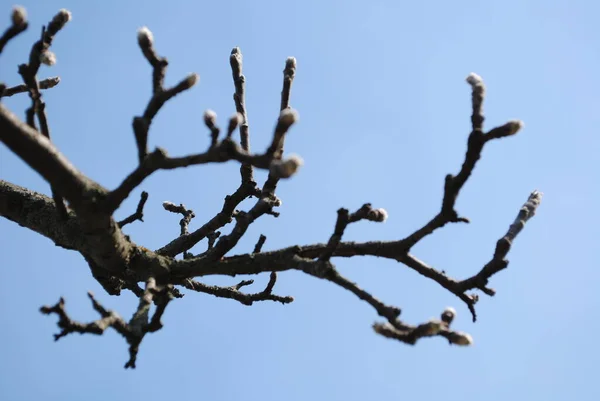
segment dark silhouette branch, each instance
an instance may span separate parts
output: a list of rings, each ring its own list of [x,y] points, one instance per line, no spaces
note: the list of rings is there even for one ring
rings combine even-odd
[[[25,83],[11,87],[7,87],[2,91],[0,91],[0,97],[10,97],[21,93],[28,92],[28,87]],[[60,77],[51,77],[38,82],[40,91],[41,90],[51,89],[60,83]]]
[[[21,33],[25,31],[28,27],[27,15],[25,9],[17,6],[13,8],[11,15],[11,26],[5,30],[3,34],[0,37],[0,55],[4,48],[9,41]]]
[[[184,280],[182,285],[186,288],[194,291],[209,294],[219,298],[226,298],[236,300],[244,305],[251,306],[254,302],[261,301],[273,301],[285,304],[293,302],[294,298],[290,296],[279,296],[272,293],[277,277],[276,272],[271,272],[270,279],[267,285],[263,291],[257,293],[249,294],[241,293],[240,288],[253,284],[255,280],[244,280],[234,286],[226,287],[207,285],[192,279],[188,279]]]
[[[163,327],[161,320],[167,305],[172,298],[169,292],[169,287],[158,287],[154,279],[149,279],[146,284],[146,288],[140,298],[139,306],[128,323],[117,313],[105,308],[97,301],[92,293],[87,292],[95,311],[101,315],[101,319],[88,323],[82,323],[74,321],[68,317],[64,307],[65,303],[64,299],[60,298],[59,302],[53,306],[44,306],[39,310],[46,315],[55,314],[59,316],[58,326],[63,330],[59,333],[54,335],[55,341],[71,333],[89,334],[101,335],[107,328],[111,327],[127,340],[129,347],[130,357],[124,368],[135,368],[137,355],[141,342],[146,334],[158,331]],[[157,306],[154,313],[150,318],[150,307],[153,301]]]
[[[40,86],[37,79],[37,74],[42,63],[51,66],[55,64],[56,58],[54,54],[49,50],[55,35],[62,29],[71,18],[71,13],[64,9],[59,11],[50,22],[47,27],[42,27],[41,37],[32,47],[30,52],[28,64],[20,64],[18,70],[27,88],[32,103],[30,107],[26,112],[26,121],[31,128],[36,129],[35,119],[36,115],[40,126],[40,133],[50,140],[50,132],[45,110],[46,106],[40,91]],[[52,195],[57,205],[57,210],[62,219],[67,219],[67,211],[62,198],[56,188],[51,185]]]
[[[126,225],[138,220],[143,222],[143,209],[148,198],[148,193],[144,191],[141,194],[140,200],[138,204],[135,212],[126,218],[118,222],[119,227],[122,228]]]
[[[339,209],[335,226],[328,242],[263,251],[266,237],[262,234],[250,253],[229,255],[252,225],[264,215],[278,216],[276,209],[282,204],[276,193],[279,180],[293,176],[302,164],[302,158],[293,155],[283,158],[285,136],[298,118],[297,112],[290,108],[290,94],[297,66],[293,56],[286,60],[279,116],[269,145],[263,154],[251,153],[242,58],[240,48],[233,48],[229,59],[235,88],[234,101],[236,112],[228,121],[225,135],[221,139],[216,114],[208,109],[204,114],[204,122],[210,132],[210,144],[205,152],[172,158],[160,147],[149,153],[147,146],[149,129],[154,118],[169,99],[193,87],[199,76],[192,74],[170,89],[164,87],[167,59],[157,54],[152,33],[146,27],[138,30],[138,45],[152,68],[152,95],[143,113],[133,119],[139,164],[114,190],[108,190],[76,169],[50,141],[50,133],[40,90],[58,84],[58,78],[38,82],[36,77],[41,63],[52,64],[55,56],[48,50],[54,37],[70,18],[69,11],[61,10],[42,31],[41,38],[33,45],[28,63],[19,68],[25,84],[10,88],[0,87],[2,97],[27,91],[32,101],[24,122],[0,104],[0,141],[45,179],[52,187],[53,199],[0,179],[0,216],[43,235],[61,247],[79,252],[87,263],[93,276],[110,295],[119,295],[123,288],[132,291],[141,301],[128,323],[115,312],[106,309],[90,294],[91,302],[101,318],[90,323],[75,322],[67,316],[62,298],[56,305],[43,307],[42,312],[59,316],[57,340],[73,332],[101,334],[110,326],[124,337],[129,345],[130,358],[125,367],[134,367],[139,346],[145,335],[162,328],[160,320],[170,299],[184,297],[179,288],[235,300],[245,305],[260,301],[293,302],[293,297],[272,294],[279,272],[294,270],[331,283],[350,292],[373,308],[385,320],[372,325],[376,333],[412,345],[422,338],[439,336],[456,345],[472,344],[470,335],[450,328],[456,312],[449,307],[437,318],[415,326],[400,320],[401,308],[386,303],[340,274],[333,262],[338,258],[373,256],[394,260],[434,281],[463,301],[476,320],[475,304],[478,300],[477,290],[491,296],[496,293],[489,285],[490,278],[508,266],[507,255],[516,237],[536,211],[542,196],[537,190],[532,193],[505,234],[498,240],[492,258],[473,276],[460,280],[451,277],[411,254],[414,245],[448,223],[469,222],[455,210],[456,200],[480,159],[483,148],[488,142],[516,134],[522,126],[521,121],[512,121],[483,133],[485,88],[482,79],[474,73],[468,76],[472,100],[471,131],[464,160],[458,174],[447,174],[440,211],[419,229],[401,239],[388,241],[346,242],[342,238],[348,225],[365,220],[383,223],[389,217],[384,209],[374,209],[368,202],[352,213],[347,209]],[[148,195],[143,191],[135,212],[118,223],[112,215],[137,187],[154,172],[203,164],[233,161],[240,162],[241,182],[236,190],[225,197],[222,209],[197,229],[189,228],[195,213],[182,204],[162,203],[165,210],[181,215],[179,235],[154,252],[136,243],[121,230],[125,225],[143,219],[143,211]],[[254,293],[241,292],[254,281],[246,279],[230,287],[207,285],[198,280],[213,275],[224,276],[255,275],[269,272],[270,278],[264,290]],[[12,15],[12,24],[0,38],[0,53],[11,38],[28,28],[24,10],[16,7]],[[268,177],[261,188],[253,179],[253,168],[268,170]],[[206,237],[207,250],[195,256],[190,250]],[[237,210],[248,197],[257,197],[256,202],[245,210]],[[228,223],[233,223],[230,232],[221,234]],[[240,143],[233,139],[239,127]],[[149,313],[152,302],[156,305],[155,313]],[[63,197],[68,201],[70,210],[63,203]]]

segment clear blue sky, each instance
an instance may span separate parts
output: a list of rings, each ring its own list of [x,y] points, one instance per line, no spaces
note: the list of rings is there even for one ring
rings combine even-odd
[[[440,207],[443,178],[461,166],[469,130],[470,90],[464,79],[472,71],[482,75],[489,90],[485,105],[487,129],[518,117],[526,128],[515,137],[490,144],[458,201],[457,210],[473,224],[448,226],[415,248],[416,256],[460,279],[473,274],[491,257],[496,240],[503,234],[532,189],[546,193],[542,205],[511,251],[509,268],[491,280],[498,296],[481,298],[478,323],[473,324],[463,303],[436,284],[397,263],[369,258],[337,261],[338,269],[387,302],[402,306],[405,321],[416,324],[438,314],[450,304],[459,310],[455,327],[472,333],[476,343],[471,348],[450,347],[441,339],[428,339],[412,347],[376,336],[371,329],[377,313],[345,291],[296,272],[280,275],[276,292],[297,298],[292,305],[264,303],[251,307],[194,293],[170,305],[164,318],[165,329],[143,340],[136,371],[124,371],[128,347],[112,330],[102,337],[74,335],[54,343],[56,317],[42,316],[37,309],[64,296],[71,316],[81,320],[96,319],[85,293],[92,289],[103,303],[129,317],[136,303],[131,293],[111,298],[94,281],[80,254],[56,248],[50,241],[5,220],[0,220],[2,263],[0,274],[0,397],[4,400],[121,400],[166,398],[220,400],[354,400],[397,399],[586,401],[600,399],[598,386],[600,285],[597,251],[599,237],[600,66],[600,3],[592,1],[307,1],[100,1],[23,1],[32,23],[28,32],[9,44],[0,58],[1,80],[18,84],[17,64],[23,62],[41,27],[63,6],[73,12],[73,19],[54,41],[58,65],[41,69],[40,77],[61,75],[61,85],[44,93],[54,142],[80,170],[112,189],[137,163],[130,119],[143,110],[150,94],[150,69],[136,45],[136,29],[146,24],[154,33],[158,52],[171,60],[166,82],[173,85],[189,72],[200,73],[200,85],[169,102],[152,125],[149,145],[166,147],[173,156],[204,150],[209,136],[200,119],[205,108],[215,109],[222,123],[234,110],[228,54],[235,45],[243,50],[252,145],[259,152],[268,144],[277,114],[285,58],[295,55],[299,65],[291,102],[301,115],[286,144],[286,150],[302,155],[306,164],[297,176],[280,184],[278,192],[283,201],[279,220],[267,216],[254,225],[236,250],[247,253],[261,232],[268,236],[265,249],[326,241],[333,229],[337,207],[358,208],[364,201],[389,210],[386,224],[362,223],[349,227],[347,240],[400,239],[431,217]],[[195,210],[194,229],[220,209],[223,197],[238,186],[238,166],[234,163],[154,174],[117,213],[120,218],[133,211],[142,188],[150,193],[144,220],[125,229],[137,243],[156,249],[178,234],[178,219],[160,208],[163,201],[181,202]],[[49,194],[47,183],[0,145],[0,178]],[[22,117],[28,101],[24,95],[4,101]],[[7,27],[12,2],[0,0],[3,27]],[[236,283],[237,279],[213,280],[217,283]],[[258,277],[258,290],[268,277]]]

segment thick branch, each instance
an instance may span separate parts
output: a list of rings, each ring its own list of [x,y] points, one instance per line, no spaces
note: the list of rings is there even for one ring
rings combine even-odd
[[[54,146],[48,139],[21,121],[0,103],[0,140],[14,153],[18,156],[37,172],[66,198],[72,206],[76,208],[83,203],[84,197],[89,195],[91,191],[104,191],[98,184],[86,177],[73,166]]]

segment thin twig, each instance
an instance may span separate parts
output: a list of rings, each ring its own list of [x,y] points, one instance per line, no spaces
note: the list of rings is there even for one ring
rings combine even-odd
[[[140,199],[135,212],[126,218],[118,222],[119,227],[122,228],[126,225],[138,220],[143,222],[143,209],[148,198],[148,194],[145,190],[141,194]]]
[[[28,92],[28,86],[25,84],[22,84],[6,88],[2,91],[0,91],[0,97],[10,97],[16,94]],[[49,78],[39,81],[39,89],[42,90],[50,89],[58,85],[60,81],[60,77],[56,76],[58,77],[53,77]]]

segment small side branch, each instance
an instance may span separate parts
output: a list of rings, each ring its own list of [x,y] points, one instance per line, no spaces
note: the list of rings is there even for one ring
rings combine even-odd
[[[246,152],[250,152],[250,142],[248,118],[245,102],[245,85],[246,79],[243,73],[243,57],[240,49],[237,47],[232,49],[230,57],[230,62],[235,89],[234,95],[233,96],[237,113],[239,113],[241,117],[240,128],[240,142],[242,149]],[[253,169],[251,164],[243,163],[240,168],[240,171],[242,183],[251,182],[253,181]]]
[[[397,340],[409,344],[414,345],[419,339],[427,337],[440,336],[446,338],[450,344],[462,346],[473,345],[472,337],[468,334],[463,332],[450,330],[450,325],[455,316],[456,312],[453,308],[447,308],[442,314],[440,320],[436,319],[432,319],[425,323],[415,326],[405,325],[401,330],[389,323],[375,323],[373,326],[374,331],[384,337]]]
[[[148,194],[145,190],[141,194],[141,196],[135,212],[126,218],[118,222],[119,227],[122,228],[126,225],[138,220],[143,222],[143,209],[148,198]]]
[[[0,91],[0,97],[10,97],[17,94],[28,92],[28,88],[26,84],[22,84],[6,88],[2,91]],[[56,76],[39,81],[39,89],[42,90],[50,89],[56,86],[60,83],[60,77]]]
[[[231,222],[237,206],[248,197],[253,195],[257,196],[261,192],[256,188],[256,183],[253,181],[248,183],[242,183],[234,193],[225,197],[223,206],[220,212],[217,214],[201,227],[188,235],[181,236],[172,241],[168,244],[156,251],[159,254],[173,257],[181,253],[189,250],[199,242],[222,227]]]
[[[485,88],[482,78],[472,72],[466,80],[472,89],[472,131],[468,139],[466,155],[461,169],[457,175],[448,174],[445,179],[444,192],[441,211],[425,225],[404,239],[405,245],[408,251],[423,238],[449,223],[469,223],[468,218],[459,216],[455,209],[455,204],[460,191],[472,173],[486,143],[492,140],[514,135],[521,129],[523,125],[521,121],[510,121],[502,126],[494,128],[486,134],[483,131],[483,101],[485,94]]]
[[[287,119],[293,116],[295,122],[297,119],[297,114],[288,115],[287,111],[291,111],[289,102],[290,98],[292,84],[296,74],[297,62],[294,57],[290,57],[286,60],[286,64],[283,73],[283,88],[281,93],[280,120],[281,121],[283,115]],[[276,134],[269,150],[273,155],[275,160],[281,160],[284,149],[285,133],[286,130],[277,135],[277,128],[276,130]],[[282,177],[272,170],[263,186],[263,196],[274,196],[279,179]]]
[[[340,243],[343,235],[348,224],[360,221],[364,219],[379,222],[384,222],[387,218],[388,215],[386,209],[373,209],[370,203],[366,203],[359,210],[349,215],[349,210],[342,208],[338,210],[338,215],[334,231],[325,249],[319,258],[322,261],[328,261],[333,255]]]
[[[441,336],[447,338],[451,343],[459,345],[470,345],[472,340],[470,335],[460,332],[450,331],[449,326],[454,316],[450,319],[448,309],[442,315],[442,320],[433,319],[426,323],[416,326],[406,324],[398,319],[401,313],[401,309],[397,307],[385,304],[371,294],[341,275],[333,265],[329,262],[318,261],[303,265],[303,271],[308,274],[331,282],[349,291],[367,303],[375,309],[379,315],[387,319],[387,323],[375,323],[373,326],[375,332],[386,337],[395,339],[408,344],[415,344],[419,339],[424,337]]]
[[[21,33],[25,31],[28,27],[27,15],[26,10],[22,7],[16,6],[18,7],[14,7],[11,16],[11,26],[5,30],[0,39],[0,55],[4,48],[9,41]]]
[[[240,288],[253,284],[255,280],[244,280],[234,286],[228,287],[213,286],[202,283],[192,279],[188,279],[183,282],[183,286],[188,289],[198,292],[209,294],[219,298],[226,298],[236,300],[244,305],[251,306],[254,302],[263,301],[273,301],[285,304],[293,302],[294,298],[290,296],[280,296],[272,293],[277,277],[276,272],[271,272],[269,282],[263,291],[257,293],[249,294],[241,293]]]
[[[172,213],[180,214],[183,216],[180,222],[180,236],[189,235],[188,228],[191,221],[195,216],[193,210],[186,208],[184,204],[176,205],[170,202],[165,201],[163,204],[163,208],[168,211]]]
[[[154,38],[152,33],[146,26],[138,30],[138,44],[144,56],[153,68],[152,80],[153,90],[153,95],[148,104],[142,116],[135,117],[133,121],[133,126],[138,152],[138,158],[140,166],[148,154],[147,146],[148,132],[153,119],[165,103],[176,95],[193,87],[197,82],[199,78],[197,74],[191,74],[173,87],[168,89],[164,89],[164,81],[168,64],[167,59],[158,55],[154,47]]]
[[[45,111],[46,105],[42,98],[40,90],[40,86],[37,80],[37,74],[42,63],[51,66],[56,62],[55,55],[49,50],[55,36],[66,24],[71,18],[71,13],[65,9],[61,9],[53,18],[50,22],[47,27],[43,27],[41,37],[32,47],[30,52],[28,64],[21,64],[18,69],[19,73],[22,77],[32,102],[31,106],[26,112],[26,121],[31,128],[36,129],[35,119],[36,115],[40,126],[40,131],[44,137],[50,139],[50,131]],[[57,206],[57,210],[61,219],[66,220],[68,217],[68,213],[62,197],[55,187],[51,185],[52,196]]]
[[[83,323],[72,320],[66,312],[64,299],[60,298],[59,302],[53,306],[44,306],[40,308],[41,313],[48,315],[55,314],[59,317],[58,326],[62,331],[54,335],[55,341],[71,333],[102,335],[107,328],[111,327],[126,339],[129,345],[129,358],[124,368],[135,368],[139,346],[145,335],[162,329],[161,319],[167,305],[171,299],[170,286],[158,287],[153,277],[147,281],[145,290],[140,299],[139,306],[128,323],[120,315],[113,311],[105,308],[97,301],[91,292],[88,295],[92,303],[94,310],[100,314],[101,318],[89,323]],[[154,314],[150,317],[150,307],[153,301],[157,306]]]
[[[541,202],[543,194],[536,190],[530,194],[527,201],[520,210],[515,220],[510,226],[506,234],[501,238],[497,242],[494,254],[492,258],[477,274],[472,277],[462,281],[458,285],[461,291],[465,291],[476,288],[491,296],[495,295],[495,291],[487,286],[489,280],[493,275],[506,268],[509,262],[505,258],[510,250],[513,242],[524,227],[528,220],[534,216]]]

